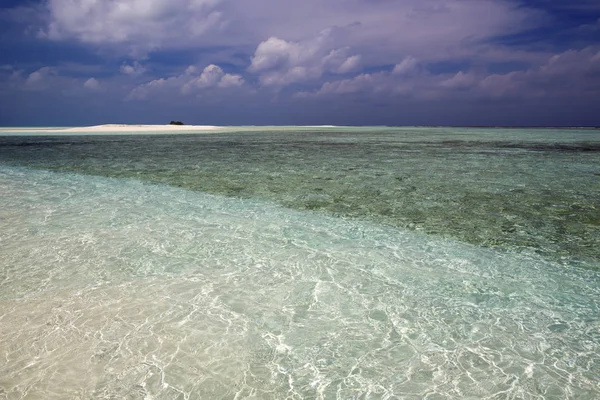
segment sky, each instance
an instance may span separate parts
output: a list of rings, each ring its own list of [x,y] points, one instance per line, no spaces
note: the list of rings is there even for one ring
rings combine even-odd
[[[0,126],[70,126],[115,123],[161,124],[177,119],[189,124],[237,125],[438,125],[485,126],[600,126],[600,0],[228,0],[0,0]]]

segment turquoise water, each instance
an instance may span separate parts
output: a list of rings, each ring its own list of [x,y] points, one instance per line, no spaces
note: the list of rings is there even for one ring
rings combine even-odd
[[[241,128],[239,132],[170,135],[9,137],[0,135],[0,160],[7,165],[17,165],[56,171],[135,179],[239,198],[261,199],[295,209],[304,209],[342,217],[363,218],[399,228],[412,230],[482,246],[538,253],[550,259],[567,264],[579,263],[591,268],[597,267],[600,255],[600,130],[547,130],[424,128],[380,128],[341,128],[314,130]]]
[[[600,396],[600,270],[599,266],[600,140],[597,131],[406,129],[377,128],[315,131],[269,130],[166,136],[0,137],[0,398],[139,398],[444,399],[455,398],[592,399]]]

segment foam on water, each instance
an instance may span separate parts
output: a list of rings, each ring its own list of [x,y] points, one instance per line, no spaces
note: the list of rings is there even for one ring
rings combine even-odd
[[[306,211],[295,211],[256,201],[233,199],[131,180],[34,171],[18,167],[1,167],[0,255],[0,398],[99,398],[192,399],[196,398],[327,399],[563,398],[586,399],[600,397],[600,272],[561,265],[533,255],[496,251],[360,221],[330,217]]]

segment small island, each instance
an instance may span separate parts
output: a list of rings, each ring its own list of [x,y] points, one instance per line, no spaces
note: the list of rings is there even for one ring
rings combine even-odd
[[[168,124],[171,125],[184,125],[184,123],[180,121],[172,121]]]

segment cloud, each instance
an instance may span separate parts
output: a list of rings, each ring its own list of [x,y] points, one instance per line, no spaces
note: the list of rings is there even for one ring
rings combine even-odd
[[[121,73],[126,75],[135,76],[140,75],[146,72],[146,68],[141,65],[138,61],[135,61],[132,65],[126,64],[121,65],[120,70]]]
[[[409,98],[417,100],[457,100],[469,102],[487,100],[519,100],[527,98],[576,98],[581,95],[600,96],[600,47],[594,46],[580,50],[571,50],[552,56],[539,66],[534,66],[526,70],[492,74],[481,71],[470,70],[453,73],[435,74],[422,70],[408,69],[413,72],[408,76],[405,72],[409,66],[416,65],[411,57],[406,59],[391,70],[374,73],[363,73],[351,78],[325,82],[318,90],[298,93],[296,97],[305,99],[318,98],[341,98],[349,95],[365,99],[372,98]]]
[[[83,83],[83,87],[86,89],[90,91],[101,91],[102,87],[99,81],[96,79],[92,77],[87,80]]]
[[[44,96],[51,95],[55,97],[67,96],[65,97],[80,96],[92,92],[108,92],[109,86],[94,77],[86,78],[75,77],[71,76],[69,67],[45,66],[27,74],[24,70],[13,70],[7,80],[1,83],[5,83],[15,90],[25,92],[35,92],[44,93]]]
[[[197,94],[204,90],[222,88],[222,89],[242,86],[244,82],[242,75],[225,73],[218,65],[210,64],[201,71],[198,67],[194,66],[187,67],[183,74],[167,78],[168,79],[160,78],[141,85],[133,89],[126,98],[129,100],[141,100],[145,99],[149,96],[162,93],[177,93],[187,95],[196,93]]]
[[[39,69],[31,73],[27,77],[24,82],[24,88],[28,90],[41,90],[45,89],[48,85],[51,77],[58,75],[56,69],[52,67],[47,66]]]
[[[85,95],[96,86],[106,97],[140,99],[168,96],[174,107],[189,104],[192,96],[210,98],[232,96],[229,101],[239,100],[241,93],[252,93],[267,101],[279,92],[271,104],[285,105],[289,94],[305,99],[307,106],[321,104],[317,99],[357,100],[366,105],[389,101],[452,101],[452,105],[486,100],[519,102],[523,98],[574,97],[576,92],[595,93],[598,83],[596,63],[600,56],[597,48],[581,48],[597,41],[593,36],[599,30],[596,18],[575,21],[569,29],[581,29],[578,38],[588,35],[590,39],[566,43],[571,35],[556,43],[529,33],[551,28],[557,17],[553,12],[545,13],[526,4],[557,4],[554,8],[583,9],[597,8],[597,2],[584,0],[566,3],[557,1],[526,2],[518,0],[305,0],[300,2],[223,0],[37,0],[42,6],[19,6],[7,13],[0,9],[0,19],[41,34],[23,41],[23,54],[31,54],[27,47],[37,37],[36,50],[43,44],[61,51],[47,51],[39,64],[31,64],[31,55],[20,60],[3,59],[1,64],[10,63],[13,69],[0,69],[5,88],[33,91],[52,90],[55,97],[67,92],[98,99],[105,97]],[[574,49],[554,55],[552,49],[567,44]],[[47,41],[64,42],[55,46]]]
[[[96,49],[107,50],[142,58],[150,53],[165,50],[192,48],[211,52],[216,47],[230,49],[230,53],[245,53],[252,48],[256,50],[251,60],[251,70],[260,71],[266,85],[279,85],[313,79],[325,73],[350,73],[363,66],[387,65],[408,54],[423,60],[482,55],[481,43],[496,36],[519,32],[539,24],[543,17],[540,12],[526,7],[517,7],[512,0],[482,0],[476,1],[450,0],[414,0],[369,2],[365,0],[330,0],[325,4],[318,0],[308,0],[291,4],[273,0],[257,0],[250,2],[239,0],[45,0],[39,11],[44,22],[38,29],[41,37],[57,41],[77,41]],[[265,68],[286,62],[289,68],[266,72]],[[329,66],[324,59],[330,51],[335,64]],[[135,65],[125,65],[123,69],[134,73]],[[221,61],[207,59],[208,64]],[[294,18],[281,18],[291,14]]]
[[[350,78],[325,82],[319,89],[311,92],[300,92],[295,97],[304,98],[329,97],[352,94],[353,95],[382,95],[386,96],[395,95],[409,96],[415,93],[418,87],[424,88],[430,86],[433,81],[439,82],[440,78],[427,72],[416,58],[412,56],[407,56],[399,63],[395,64],[391,70],[385,70],[373,73],[362,73]]]
[[[462,70],[457,73],[449,78],[442,81],[439,85],[444,88],[454,90],[462,90],[471,88],[478,83],[478,78],[475,74],[469,73],[464,73]]]
[[[334,72],[342,74],[354,71],[358,69],[360,65],[362,57],[359,55],[355,55],[348,57],[341,65],[332,71]]]
[[[332,0],[325,3],[315,0],[308,0],[289,6],[287,2],[278,4],[270,0],[259,0],[252,2],[253,8],[241,6],[245,11],[244,19],[235,22],[251,37],[261,34],[268,38],[277,38],[290,44],[294,43],[307,45],[307,39],[319,31],[339,27],[331,39],[331,49],[348,47],[352,49],[352,54],[361,54],[363,66],[389,65],[408,55],[427,61],[454,58],[485,57],[486,43],[495,37],[522,32],[545,23],[547,17],[543,12],[517,4],[511,0],[484,0],[474,1],[452,0],[408,0],[398,1]],[[282,19],[286,7],[290,7],[289,13],[295,16],[291,19]],[[249,29],[255,31],[248,34]]]
[[[292,3],[275,0],[255,0],[251,2],[240,0],[43,0],[43,6],[37,8],[43,22],[37,29],[42,37],[57,41],[77,41],[103,52],[107,50],[141,59],[153,52],[178,49],[198,49],[200,53],[224,51],[248,56],[256,49],[252,62],[258,70],[264,57],[269,59],[266,64],[290,57],[289,77],[283,71],[262,74],[267,84],[280,85],[290,81],[300,81],[320,76],[318,65],[326,55],[324,51],[346,50],[344,61],[323,71],[335,73],[349,73],[362,66],[388,65],[409,54],[425,61],[455,57],[485,57],[485,48],[482,44],[497,36],[521,32],[538,26],[547,19],[542,11],[516,4],[515,0],[406,0],[398,1],[382,0],[375,2],[364,0],[307,0]],[[305,53],[317,52],[319,59],[292,61],[299,50]],[[226,60],[202,58],[208,63],[220,63]],[[325,39],[318,32],[330,32]]]
[[[545,63],[540,66],[523,71],[514,71],[504,74],[493,74],[483,77],[474,89],[479,94],[485,97],[499,99],[517,99],[527,97],[546,97],[565,98],[581,97],[589,95],[600,96],[600,47],[592,46],[579,50],[570,50],[553,56]]]
[[[407,56],[401,63],[395,65],[392,71],[392,74],[397,75],[407,75],[416,72],[419,64],[417,59],[411,56]]]
[[[222,19],[221,13],[215,10],[218,0],[47,0],[44,9],[48,23],[40,32],[41,36],[53,40],[75,40],[85,43],[99,45],[125,46],[130,53],[143,55],[145,52],[166,47],[177,46],[177,41],[185,39],[187,43],[214,29],[218,30]]]
[[[241,75],[233,74],[224,74],[219,81],[218,84],[219,87],[227,88],[228,87],[234,87],[243,85],[244,81],[244,80]]]
[[[325,82],[318,90],[310,92],[299,92],[294,97],[307,99],[316,98],[341,98],[347,95],[353,95],[354,97],[367,96],[388,96],[402,92],[407,93],[410,85],[402,85],[401,81],[389,71],[384,71],[375,73],[363,73],[351,78]]]
[[[306,43],[307,39],[327,29],[339,31],[331,36],[332,45],[329,50],[350,47],[354,56],[360,53],[362,64],[368,66],[389,64],[408,53],[423,60],[451,57],[471,57],[480,44],[497,36],[522,32],[546,22],[549,17],[540,11],[511,0],[380,0],[375,2],[366,0],[307,0],[292,3],[275,0],[254,0],[250,2],[242,0],[41,0],[42,5],[37,7],[19,7],[12,14],[12,19],[34,24],[41,37],[56,41],[75,41],[88,45],[96,51],[110,51],[142,58],[153,52],[177,49],[200,49],[213,52],[215,47],[231,49],[246,55],[260,43],[276,38],[291,43]],[[205,60],[216,64],[222,60]]]
[[[284,86],[296,82],[308,81],[319,78],[326,72],[342,74],[356,70],[359,66],[361,59],[360,55],[349,55],[350,51],[348,47],[333,49],[332,30],[328,29],[313,38],[299,42],[288,41],[274,37],[260,43],[253,56],[248,71],[259,74],[259,80],[263,86]]]
[[[190,92],[195,88],[200,89],[218,86],[224,74],[223,70],[216,65],[212,64],[204,68],[201,74],[197,77],[193,78],[187,82],[185,84],[182,89],[184,93]],[[188,70],[188,72],[195,72],[195,70]]]

